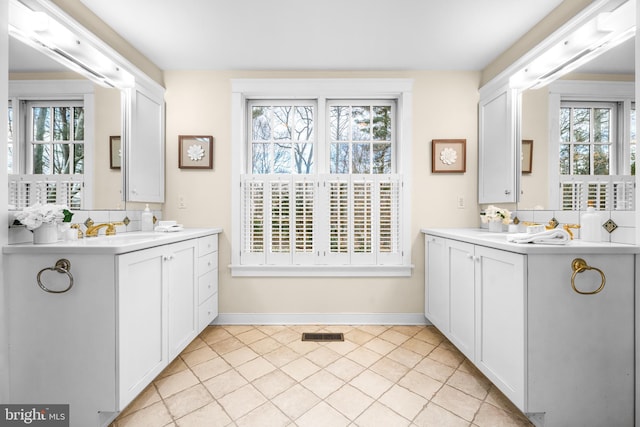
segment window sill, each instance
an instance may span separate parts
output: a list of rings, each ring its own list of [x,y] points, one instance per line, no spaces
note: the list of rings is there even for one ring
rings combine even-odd
[[[411,277],[414,265],[360,265],[356,266],[348,265],[300,265],[290,266],[268,265],[230,265],[232,277]]]

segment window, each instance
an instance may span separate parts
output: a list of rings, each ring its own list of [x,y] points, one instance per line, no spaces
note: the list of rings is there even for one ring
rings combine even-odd
[[[612,156],[615,152],[615,126],[617,115],[617,104],[605,103],[577,103],[563,102],[560,113],[560,174],[565,175],[609,175],[615,171],[615,165],[612,161]]]
[[[557,180],[557,186],[552,184],[552,200],[558,200],[560,210],[584,210],[591,202],[598,210],[635,210],[635,144],[635,107],[633,102],[634,92],[633,85],[622,82],[606,82],[601,84],[565,81],[552,84],[550,91],[550,111],[557,112],[557,126],[551,125],[551,141],[556,141],[558,154],[557,175],[551,177],[552,181]]]
[[[86,122],[88,117],[92,117],[93,95],[93,84],[85,81],[30,81],[9,81],[9,133],[8,142],[9,204],[14,208],[18,209],[37,203],[51,203],[64,204],[73,209],[90,209],[91,191],[84,185],[91,182],[93,176],[85,170],[86,164],[91,164],[93,131],[91,124]]]
[[[408,222],[407,196],[401,172],[406,172],[409,162],[400,155],[407,155],[410,140],[404,145],[400,143],[407,130],[399,126],[399,103],[405,108],[409,95],[399,91],[395,96],[373,97],[360,92],[358,98],[327,96],[321,88],[316,93],[306,90],[296,96],[252,97],[250,93],[237,93],[236,104],[241,113],[234,112],[237,128],[246,129],[243,140],[233,140],[238,146],[235,156],[244,159],[236,172],[239,189],[233,233],[238,249],[234,250],[233,275],[317,275],[321,274],[370,275],[385,271],[390,275],[410,275],[407,232]],[[328,88],[333,81],[319,81]]]
[[[84,170],[84,108],[81,101],[77,102],[27,102],[28,116],[28,146],[30,173],[49,175],[72,174],[82,174]]]

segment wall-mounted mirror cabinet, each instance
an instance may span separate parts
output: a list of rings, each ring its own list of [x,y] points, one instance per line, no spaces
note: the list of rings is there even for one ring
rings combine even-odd
[[[106,44],[102,42],[49,2],[26,0],[11,0],[9,18],[10,49],[9,54],[9,205],[19,208],[37,201],[61,202],[78,209],[124,209],[127,202],[164,202],[164,90]]]
[[[632,209],[629,198],[636,177],[631,177],[635,141],[635,66],[635,0],[601,0],[595,2],[480,89],[479,118],[479,203],[518,203],[518,209],[585,210],[586,198],[595,199],[601,209]],[[522,140],[534,141],[523,149]],[[570,83],[567,79],[580,79],[579,83]],[[523,170],[522,159],[528,162]]]

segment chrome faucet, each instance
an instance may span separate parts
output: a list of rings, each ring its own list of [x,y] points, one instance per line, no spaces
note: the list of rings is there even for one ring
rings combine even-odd
[[[115,226],[120,225],[124,225],[124,222],[111,222],[107,223],[102,223],[88,226],[85,232],[85,237],[97,237],[100,229],[106,227],[105,235],[111,236],[116,234],[116,230]]]

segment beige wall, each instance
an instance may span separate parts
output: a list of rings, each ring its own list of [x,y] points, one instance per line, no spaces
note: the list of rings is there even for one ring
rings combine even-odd
[[[122,201],[122,182],[121,169],[110,169],[110,136],[119,136],[121,132],[121,93],[118,89],[95,86],[95,115],[94,171],[94,200],[93,209],[120,209],[125,207]]]
[[[539,206],[549,210],[548,193],[548,144],[549,135],[548,116],[548,86],[540,89],[524,91],[522,98],[522,126],[521,131],[522,139],[533,140],[532,174],[522,174],[521,185],[522,194],[518,205],[518,209],[532,209]]]
[[[220,313],[423,313],[424,273],[422,227],[476,226],[478,222],[477,187],[477,110],[480,72],[435,71],[413,72],[279,72],[167,71],[165,75],[167,123],[166,129],[166,201],[163,214],[165,219],[174,219],[188,227],[221,226],[225,230],[220,239]],[[412,216],[411,230],[412,262],[416,267],[411,278],[231,278],[228,266],[230,262],[231,192],[231,153],[230,78],[333,78],[358,77],[414,78],[413,101],[413,146],[411,210]],[[178,168],[177,146],[179,134],[214,135],[214,170],[182,170]],[[458,138],[467,140],[467,170],[465,174],[431,174],[431,139]],[[457,196],[464,197],[466,209],[456,209]],[[186,209],[177,209],[180,198],[184,200]]]

